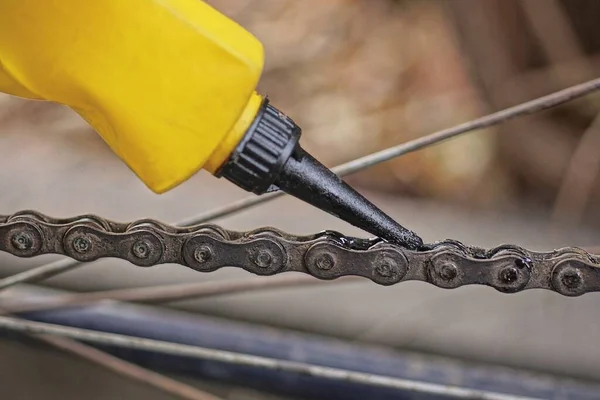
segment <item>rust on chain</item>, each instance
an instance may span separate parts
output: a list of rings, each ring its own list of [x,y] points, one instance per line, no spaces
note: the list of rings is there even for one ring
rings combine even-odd
[[[308,236],[292,235],[273,228],[262,228],[245,232],[227,230],[217,225],[207,224],[181,228],[148,219],[127,223],[118,223],[92,215],[63,219],[52,218],[34,211],[23,211],[12,215],[0,216],[0,250],[21,257],[32,257],[44,254],[61,254],[84,263],[104,258],[119,258],[138,266],[145,267],[169,263],[180,264],[201,272],[210,272],[225,267],[237,267],[258,275],[271,275],[292,271],[305,273],[323,280],[336,279],[345,276],[360,276],[381,285],[392,285],[406,281],[424,281],[441,288],[452,289],[467,285],[486,285],[504,293],[515,293],[529,289],[544,289],[553,291],[565,296],[578,296],[590,292],[600,291],[600,260],[584,250],[572,247],[546,252],[535,252],[513,245],[505,245],[490,249],[468,246],[452,239],[425,245],[422,250],[414,251],[376,239],[363,239],[344,236],[338,232],[328,231]]]

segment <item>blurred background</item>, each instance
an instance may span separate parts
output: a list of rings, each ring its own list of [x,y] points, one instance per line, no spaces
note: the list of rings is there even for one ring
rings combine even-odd
[[[237,21],[264,42],[267,62],[259,90],[303,128],[302,146],[330,167],[599,76],[600,34],[597,29],[600,1],[588,0],[213,0],[207,2]],[[600,95],[591,95],[553,110],[525,117],[394,160],[349,177],[348,181],[394,217],[430,241],[451,238],[486,247],[507,243],[526,245],[537,251],[573,245],[591,248],[600,244],[600,212],[595,206],[600,199]],[[595,381],[600,381],[600,348],[596,345],[600,332],[600,296],[593,294],[569,300],[552,293],[530,292],[507,296],[486,288],[461,288],[449,292],[416,282],[384,289],[366,282],[343,285],[330,284],[172,303],[164,307],[196,315],[208,315],[381,346],[398,351],[414,351]],[[31,208],[57,217],[88,213],[125,221],[148,216],[172,223],[246,196],[242,191],[202,173],[162,197],[151,194],[73,112],[60,106],[0,96],[0,144],[5,150],[0,167],[0,211],[5,214]],[[141,384],[132,383],[52,349],[6,339],[0,343],[0,382],[11,398],[80,398],[82,388],[73,377],[96,373],[101,389],[86,398],[167,398]],[[143,269],[109,259],[39,283],[59,290],[88,291],[198,281],[216,282],[248,276],[242,272],[228,269],[204,276],[174,265]],[[332,228],[356,236],[365,234],[292,199],[286,198],[217,222],[231,229],[249,229],[268,225],[299,234]],[[0,272],[3,277],[57,259],[51,256],[26,261],[2,254]],[[253,398],[245,389],[194,382],[226,398]],[[3,292],[0,299],[26,301],[39,287],[16,287]]]

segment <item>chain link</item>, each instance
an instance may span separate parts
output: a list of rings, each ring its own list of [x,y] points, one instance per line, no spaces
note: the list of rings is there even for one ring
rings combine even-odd
[[[269,227],[247,232],[230,231],[216,225],[206,224],[182,228],[175,227],[152,220],[140,220],[127,224],[114,222],[90,214],[68,219],[51,218],[34,211],[23,211],[9,216],[0,216],[0,249],[19,257],[30,257],[46,254],[61,254],[82,262],[89,262],[106,257],[123,259],[142,267],[168,263],[180,264],[201,272],[211,272],[223,267],[237,267],[258,275],[271,275],[291,271],[302,272],[326,281],[349,275],[361,276],[384,286],[412,280],[427,282],[441,288],[451,289],[473,284],[490,286],[503,293],[514,293],[534,288],[551,290],[566,296],[578,296],[588,292],[600,291],[600,264],[598,258],[581,249],[572,247],[548,252],[534,252],[509,244],[488,250],[465,245],[452,239],[427,245],[419,251],[413,251],[390,244],[378,239],[359,239],[328,231],[310,236],[295,236]]]

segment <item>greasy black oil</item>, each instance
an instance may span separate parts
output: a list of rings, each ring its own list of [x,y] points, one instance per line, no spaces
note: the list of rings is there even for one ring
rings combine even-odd
[[[331,230],[327,230],[318,233],[313,236],[313,239],[326,238],[332,240],[341,246],[353,250],[367,250],[375,245],[385,241],[382,239],[377,237],[369,238],[361,238],[351,237],[344,235],[339,232]]]

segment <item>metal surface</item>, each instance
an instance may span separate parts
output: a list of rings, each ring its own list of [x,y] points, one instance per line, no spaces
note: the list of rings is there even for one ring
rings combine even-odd
[[[392,378],[419,383],[395,389],[313,375],[278,369],[258,368],[237,364],[235,359],[224,362],[184,355],[170,355],[150,349],[130,349],[126,341],[123,347],[100,344],[95,345],[117,356],[148,368],[202,379],[252,387],[282,394],[293,394],[302,398],[321,399],[396,399],[400,398],[429,399],[452,399],[456,386],[477,392],[549,399],[596,399],[600,387],[594,383],[565,378],[561,375],[538,374],[524,369],[515,369],[433,356],[420,353],[396,351],[388,347],[369,346],[351,341],[344,341],[252,324],[183,313],[161,308],[120,303],[105,303],[92,306],[63,310],[29,313],[22,316],[33,321],[167,342],[273,359],[277,364],[280,360]],[[51,301],[68,293],[28,286],[14,289],[11,296],[26,302]],[[426,395],[430,384],[440,389],[440,396]]]
[[[30,257],[45,254],[62,254],[84,263],[107,257],[124,259],[135,265],[145,267],[167,263],[180,264],[201,272],[211,272],[226,266],[237,267],[258,275],[271,275],[292,271],[306,273],[319,279],[328,280],[353,275],[369,279],[380,285],[391,285],[410,280],[425,281],[441,288],[451,289],[466,285],[486,285],[504,293],[514,293],[528,289],[546,289],[568,296],[578,296],[588,292],[600,291],[600,266],[598,258],[579,248],[565,248],[548,252],[533,252],[514,245],[506,245],[488,250],[464,245],[457,241],[449,240],[424,245],[422,250],[414,251],[376,239],[362,239],[349,237],[330,231],[310,236],[294,236],[275,229],[265,228],[247,232],[230,231],[214,225],[201,225],[185,228],[178,228],[150,220],[141,220],[130,223],[118,223],[90,215],[66,219],[54,219],[33,211],[25,211],[0,218],[0,249],[20,257]]]
[[[291,361],[287,361],[270,358],[230,352],[214,349],[117,334],[80,329],[44,323],[21,320],[9,317],[0,317],[0,328],[31,334],[50,334],[100,344],[143,350],[149,350],[159,353],[180,356],[192,357],[265,369],[270,369],[302,374],[333,380],[401,390],[409,392],[417,392],[463,399],[498,400],[517,400],[534,399],[530,397],[515,396],[456,387],[445,386],[401,379],[386,376],[363,373]]]
[[[196,388],[155,372],[143,368],[139,366],[106,353],[92,347],[70,339],[51,335],[38,335],[35,338],[56,348],[95,363],[105,368],[121,375],[142,383],[146,384],[159,390],[183,400],[220,400],[219,398]]]

